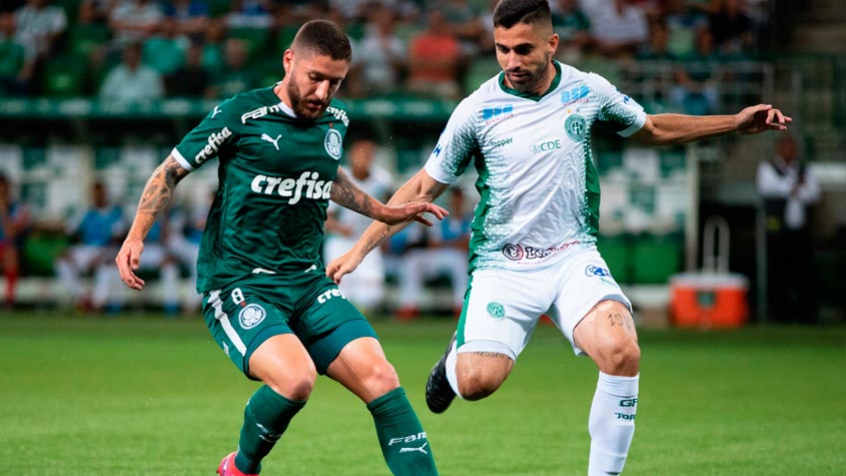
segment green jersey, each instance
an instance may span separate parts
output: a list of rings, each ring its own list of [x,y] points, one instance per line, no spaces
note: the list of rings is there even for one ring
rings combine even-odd
[[[319,251],[323,240],[323,227],[333,182],[336,176],[342,151],[342,143],[348,127],[348,117],[341,102],[333,100],[323,115],[316,120],[297,119],[292,110],[277,97],[271,87],[241,93],[215,107],[172,151],[173,158],[189,171],[218,158],[219,186],[208,217],[199,252],[197,290],[202,293],[224,287],[229,283],[251,277],[259,281],[292,271],[302,272],[312,267],[321,268]]]

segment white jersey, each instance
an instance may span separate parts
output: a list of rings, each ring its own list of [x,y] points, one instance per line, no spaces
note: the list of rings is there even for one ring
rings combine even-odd
[[[647,118],[643,108],[600,76],[554,62],[557,74],[548,92],[542,96],[521,93],[506,86],[503,73],[489,80],[457,106],[424,168],[433,179],[446,184],[453,183],[472,162],[479,174],[476,186],[481,198],[476,207],[470,243],[470,269],[518,269],[545,264],[554,256],[574,245],[594,245],[598,231],[600,190],[598,172],[593,162],[590,137],[591,127],[598,120],[614,128],[622,137],[628,137],[643,127]]]

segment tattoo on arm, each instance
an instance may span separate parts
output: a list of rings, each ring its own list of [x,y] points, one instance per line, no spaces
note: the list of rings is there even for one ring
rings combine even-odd
[[[607,316],[611,327],[619,326],[624,328],[626,330],[634,330],[634,323],[632,317],[628,313],[624,314],[614,313],[609,313]]]
[[[344,171],[339,166],[337,175],[331,190],[331,200],[344,207],[363,215],[373,218],[373,207],[372,198],[361,190],[352,182]]]
[[[149,213],[155,216],[163,209],[167,206],[173,194],[174,189],[177,183],[187,175],[188,171],[181,166],[172,156],[169,156],[153,173],[146,185],[141,197],[138,208],[139,213]]]

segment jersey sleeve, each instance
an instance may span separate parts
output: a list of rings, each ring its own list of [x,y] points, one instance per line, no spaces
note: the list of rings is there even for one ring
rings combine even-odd
[[[480,152],[478,140],[475,131],[475,111],[470,101],[466,98],[458,106],[452,114],[445,128],[440,137],[437,145],[431,154],[424,168],[429,175],[440,183],[451,184],[464,172],[474,156]]]
[[[643,127],[646,121],[646,114],[643,108],[633,99],[623,94],[603,77],[594,73],[589,73],[590,81],[600,97],[600,108],[598,120],[607,124],[622,137],[629,137]]]
[[[191,131],[181,141],[170,153],[178,163],[187,170],[191,171],[212,159],[219,157],[221,152],[233,146],[238,141],[238,134],[241,130],[241,119],[236,110],[232,100],[227,100],[217,106]]]

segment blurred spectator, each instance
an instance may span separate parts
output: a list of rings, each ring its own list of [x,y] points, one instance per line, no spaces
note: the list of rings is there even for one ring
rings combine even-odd
[[[22,43],[14,38],[14,20],[12,15],[8,13],[1,13],[0,18],[0,96],[26,95],[30,88],[29,84],[32,73],[31,64],[27,63],[25,48]]]
[[[224,44],[224,65],[223,70],[219,73],[215,83],[212,88],[212,95],[219,98],[230,97],[240,92],[252,89],[256,87],[258,82],[254,71],[247,67],[247,63],[248,53],[246,44],[244,40],[236,38],[228,38]]]
[[[458,41],[451,33],[442,13],[434,10],[428,13],[428,21],[427,30],[413,38],[409,47],[409,69],[408,88],[410,92],[441,98],[456,99],[460,96],[461,92],[458,81],[458,67],[462,57],[460,45]]]
[[[40,61],[51,55],[54,51],[57,42],[67,28],[67,20],[64,9],[58,6],[50,5],[50,0],[28,0],[25,5],[16,11],[14,19],[16,30],[16,39],[25,47],[27,63],[36,65]]]
[[[50,5],[51,0],[29,0],[15,13],[16,36],[26,47],[31,57],[47,55],[54,48],[57,41],[67,28],[67,19],[64,9],[58,6]]]
[[[202,66],[203,45],[198,42],[191,42],[186,54],[185,64],[178,70],[165,78],[165,84],[168,96],[177,97],[210,97],[209,83],[210,85],[209,72]]]
[[[133,43],[125,46],[123,54],[123,63],[116,66],[107,75],[100,91],[101,100],[124,101],[137,101],[155,99],[160,99],[164,94],[161,76],[155,70],[141,63],[142,49],[140,44]]]
[[[700,13],[688,7],[686,0],[668,0],[666,9],[665,20],[668,39],[668,50],[674,57],[682,58],[695,54],[697,36],[703,31],[709,28],[707,17]]]
[[[365,28],[365,36],[354,46],[351,93],[357,96],[371,96],[391,93],[399,86],[401,74],[405,67],[406,55],[406,47],[400,39],[394,34],[395,13],[389,8],[377,3],[370,11]]]
[[[74,244],[56,261],[56,273],[73,305],[83,309],[93,308],[101,311],[114,296],[110,291],[111,284],[120,282],[119,274],[114,262],[117,252],[117,247],[127,229],[119,206],[109,204],[105,184],[98,182],[92,187],[92,207],[79,216],[71,219],[66,225],[66,230]],[[94,288],[90,300],[87,296],[80,278],[84,273],[94,272]]]
[[[669,52],[668,39],[668,34],[666,26],[661,23],[653,24],[649,32],[649,41],[637,52],[636,57],[642,60],[671,60],[675,57]]]
[[[631,0],[581,0],[579,6],[589,19],[592,44],[597,51],[605,55],[614,57],[632,54],[648,39],[648,25],[646,12]]]
[[[436,8],[443,13],[443,16],[452,34],[460,42],[462,54],[469,57],[479,53],[482,39],[488,31],[482,23],[480,10],[468,0],[441,0],[435,2],[434,8]]]
[[[167,18],[173,20],[176,24],[176,30],[179,35],[191,35],[200,33],[206,28],[210,15],[209,7],[205,1],[199,0],[171,0],[164,3],[163,13]]]
[[[472,218],[465,210],[465,197],[461,188],[454,187],[450,189],[449,208],[450,215],[446,217],[431,230],[427,248],[412,250],[405,255],[400,271],[400,307],[396,313],[399,318],[414,318],[419,312],[424,281],[441,275],[445,273],[449,276],[452,289],[452,297],[453,311],[456,316],[460,314],[468,279],[468,263],[467,258]]]
[[[113,39],[115,46],[119,48],[126,44],[136,42],[142,42],[154,33],[163,17],[159,4],[154,0],[122,0],[110,11],[109,26],[113,33]]]
[[[224,22],[220,19],[211,19],[204,33],[204,39],[202,57],[201,62],[204,68],[212,74],[216,74],[222,71],[224,63],[224,44],[226,37],[226,28]]]
[[[30,215],[25,205],[14,198],[8,178],[0,173],[0,262],[6,282],[4,303],[6,307],[13,308],[15,301],[15,288],[20,268],[20,255],[26,235],[30,225]]]
[[[807,170],[806,165],[799,160],[799,151],[795,140],[790,135],[784,135],[777,144],[777,155],[770,160],[759,165],[757,175],[758,194],[763,198],[765,211],[768,312],[771,319],[777,322],[788,322],[815,323],[818,317],[818,302],[816,286],[816,275],[809,212],[809,207],[820,199],[820,189],[815,179]]]
[[[157,33],[143,43],[142,52],[142,62],[163,76],[173,73],[182,67],[185,62],[185,53],[190,43],[188,38],[178,34],[178,22],[170,17],[160,21],[160,27]]]
[[[273,22],[273,18],[266,0],[235,0],[231,3],[230,10],[226,15],[225,20],[226,26],[230,28],[269,28]]]
[[[380,307],[384,298],[385,271],[382,254],[379,249],[374,249],[362,262],[354,273],[346,276],[339,286],[344,296],[366,315]],[[377,144],[368,139],[359,139],[352,142],[348,148],[349,165],[345,169],[351,181],[362,190],[377,199],[384,200],[391,184],[391,176],[387,171],[373,164]],[[371,219],[345,208],[337,206],[332,202],[330,206],[325,228],[327,233],[324,250],[327,263],[348,251],[371,223]]]
[[[576,0],[558,0],[555,4],[555,8],[552,19],[554,31],[559,35],[559,46],[555,56],[566,63],[576,63],[581,56],[582,50],[589,42],[589,20],[578,7]]]
[[[737,53],[750,50],[753,45],[753,37],[752,33],[753,25],[752,20],[743,12],[744,5],[743,0],[720,0],[714,3],[718,6],[709,19],[710,28],[716,48],[722,53],[726,54]]]
[[[718,58],[713,49],[710,32],[704,29],[698,32],[696,40],[696,48],[693,55],[686,61],[679,66],[674,75],[675,85],[669,92],[672,110],[693,115],[704,115],[718,113],[719,99],[716,81],[714,77],[719,65]]]
[[[197,261],[202,237],[210,207],[215,197],[215,193],[212,193],[208,200],[201,204],[184,207],[172,210],[169,221],[169,231],[167,237],[167,251],[182,265],[189,270],[191,277],[191,283],[195,283],[197,278]],[[196,292],[194,288],[190,287],[183,307],[185,314],[192,314],[200,307],[202,296]]]
[[[111,11],[115,7],[116,0],[83,0],[79,5],[76,22],[80,24],[104,24],[108,21]]]

